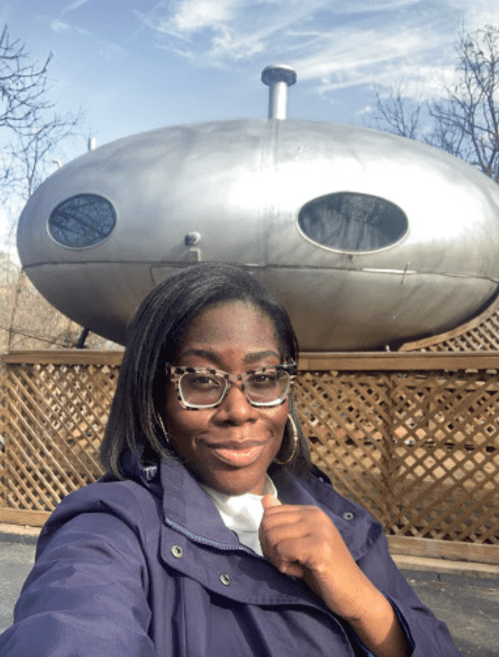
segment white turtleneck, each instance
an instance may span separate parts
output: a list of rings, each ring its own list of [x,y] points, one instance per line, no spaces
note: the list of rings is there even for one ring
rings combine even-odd
[[[266,475],[263,494],[259,495],[248,493],[241,495],[232,496],[221,493],[201,483],[202,488],[212,499],[220,514],[225,525],[237,534],[240,542],[253,550],[263,557],[259,539],[259,528],[263,515],[262,497],[269,493],[277,498],[277,491],[270,477]]]

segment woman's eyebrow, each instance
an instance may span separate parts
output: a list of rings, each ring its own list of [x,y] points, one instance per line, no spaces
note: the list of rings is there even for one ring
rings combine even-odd
[[[270,357],[275,357],[280,360],[280,357],[278,353],[272,350],[266,350],[264,351],[254,352],[250,352],[246,354],[244,358],[245,362],[252,363]]]
[[[221,367],[221,357],[217,352],[206,349],[198,348],[189,348],[182,352],[179,357],[180,358],[191,356],[196,356],[207,359],[217,364]],[[266,358],[274,357],[280,360],[279,354],[273,350],[263,350],[265,351],[248,352],[244,357],[244,361],[248,363],[253,363]]]
[[[219,362],[220,358],[218,354],[210,350],[198,348],[190,348],[180,353],[179,358],[182,358],[188,356],[196,356],[217,362]]]

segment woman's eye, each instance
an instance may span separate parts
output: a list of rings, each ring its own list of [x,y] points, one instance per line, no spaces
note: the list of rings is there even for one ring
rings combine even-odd
[[[272,371],[268,372],[267,371],[263,372],[259,372],[255,373],[250,377],[249,382],[252,387],[260,387],[258,388],[267,387],[274,387],[277,382],[277,373]]]
[[[190,375],[186,380],[187,385],[193,389],[202,390],[216,388],[220,387],[220,382],[214,377],[207,375]]]

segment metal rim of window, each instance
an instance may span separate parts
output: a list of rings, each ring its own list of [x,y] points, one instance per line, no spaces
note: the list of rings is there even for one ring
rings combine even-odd
[[[86,248],[98,245],[110,236],[116,224],[117,213],[112,203],[100,195],[86,193],[73,196],[58,204],[51,213],[48,222],[50,235],[61,246],[76,249]]]
[[[302,234],[316,245],[336,251],[356,253],[378,251],[396,245],[408,232],[408,219],[404,212],[395,204],[383,198],[367,194],[351,192],[337,192],[316,198],[306,203],[301,209],[298,215],[298,225]]]

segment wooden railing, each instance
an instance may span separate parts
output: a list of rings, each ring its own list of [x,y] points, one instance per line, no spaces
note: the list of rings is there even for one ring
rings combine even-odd
[[[381,353],[302,354],[295,389],[296,404],[314,461],[332,476],[336,489],[361,504],[383,523],[392,546],[413,545],[419,554],[450,556],[499,564],[499,352],[447,353]],[[0,521],[39,525],[65,494],[95,480],[102,472],[97,455],[123,352],[70,351],[11,353],[0,358],[2,365],[0,411],[0,470]]]

